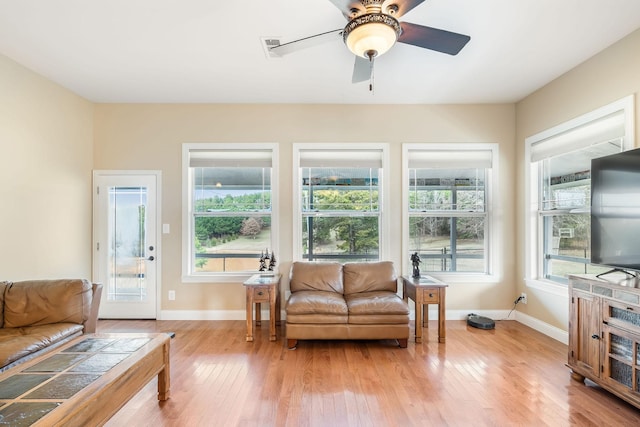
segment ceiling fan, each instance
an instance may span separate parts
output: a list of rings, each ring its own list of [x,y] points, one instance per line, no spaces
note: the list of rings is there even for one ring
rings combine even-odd
[[[352,82],[357,83],[371,79],[374,58],[384,54],[397,42],[403,43],[452,55],[457,55],[470,39],[469,36],[431,27],[424,26],[407,22],[398,22],[399,18],[425,1],[423,0],[329,0],[340,10],[348,22],[344,28],[326,32],[270,47],[270,51],[278,55],[284,55],[334,39],[340,35],[349,49],[356,57],[353,71]]]

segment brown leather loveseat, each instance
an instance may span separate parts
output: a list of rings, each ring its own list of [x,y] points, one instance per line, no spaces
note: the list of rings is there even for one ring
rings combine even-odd
[[[396,339],[402,348],[406,348],[409,336],[409,309],[407,303],[397,293],[397,276],[392,261],[365,263],[309,262],[293,262],[290,272],[290,295],[286,304],[286,336],[289,348],[295,348],[298,340],[353,339]]]
[[[102,288],[102,284],[93,284],[87,280],[77,279],[64,279],[62,280],[36,280],[17,282],[0,282],[0,372],[48,351],[81,334],[95,332]]]

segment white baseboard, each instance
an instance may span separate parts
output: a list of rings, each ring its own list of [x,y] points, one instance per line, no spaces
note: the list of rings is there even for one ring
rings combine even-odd
[[[446,320],[466,320],[469,314],[475,314],[481,316],[487,317],[496,321],[501,320],[516,320],[513,312],[509,318],[506,317],[509,316],[509,310],[446,310]],[[430,319],[437,319],[437,312],[434,308],[434,312],[430,308],[429,313]]]
[[[446,318],[449,320],[466,320],[467,316],[472,313],[481,316],[487,317],[494,320],[514,320],[527,326],[564,344],[568,344],[568,332],[551,325],[518,311],[504,310],[446,310]],[[429,320],[435,320],[438,318],[437,308],[432,309],[429,310]],[[415,318],[415,312],[411,311],[410,316],[413,321]]]
[[[516,320],[521,323],[541,333],[557,340],[567,345],[568,345],[568,332],[546,323],[541,321],[540,320],[520,312],[516,312]]]
[[[518,311],[502,310],[447,310],[446,317],[449,320],[466,320],[467,316],[471,313],[490,318],[494,320],[514,320],[567,345],[568,343],[568,332],[548,324]],[[246,310],[161,310],[158,320],[246,320]],[[429,309],[429,320],[438,320],[438,311],[434,305],[434,309]],[[262,319],[269,320],[269,311],[262,310]],[[415,311],[410,311],[410,320],[415,321]],[[284,311],[281,317],[283,320],[287,317]]]
[[[161,310],[157,320],[246,320],[246,310]],[[261,310],[261,320],[270,320],[269,310]],[[281,319],[285,319],[285,313],[281,312]]]
[[[161,310],[158,320],[246,320],[246,310]],[[268,319],[268,311],[263,312],[263,319]]]

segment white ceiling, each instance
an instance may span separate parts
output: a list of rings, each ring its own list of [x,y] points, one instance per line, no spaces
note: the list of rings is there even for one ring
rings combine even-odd
[[[374,91],[369,93],[368,82],[351,84],[351,76],[354,58],[340,39],[274,59],[267,58],[262,46],[261,37],[278,37],[284,42],[344,27],[346,21],[341,12],[328,0],[121,0],[0,0],[0,52],[93,102],[159,103],[334,103],[391,104],[499,103],[519,100],[640,27],[640,0],[427,0],[399,19],[469,35],[471,40],[458,56],[452,56],[399,43],[375,62]]]

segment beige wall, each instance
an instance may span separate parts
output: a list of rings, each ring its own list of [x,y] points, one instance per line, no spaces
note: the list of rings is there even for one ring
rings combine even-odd
[[[2,205],[0,212],[0,279],[16,280],[36,277],[91,276],[91,169],[157,169],[163,172],[162,222],[171,224],[172,234],[163,235],[163,290],[176,289],[177,301],[167,301],[163,291],[162,310],[242,310],[245,302],[240,284],[185,284],[181,282],[181,191],[180,150],[182,142],[276,142],[280,144],[282,224],[291,224],[291,146],[293,142],[390,142],[392,149],[392,188],[400,189],[401,142],[496,142],[500,144],[501,207],[502,267],[498,284],[451,283],[447,308],[451,311],[509,309],[516,294],[527,290],[530,304],[518,308],[531,317],[566,331],[568,301],[524,286],[524,191],[524,138],[585,113],[640,90],[640,30],[636,32],[514,105],[404,106],[286,105],[94,105],[0,55],[0,198]],[[285,226],[279,230],[281,267],[286,268],[291,260],[291,229]],[[399,191],[392,192],[392,235],[400,237],[401,199]],[[391,241],[392,260],[400,264],[401,240]],[[640,104],[636,97],[636,134],[640,128]]]
[[[638,143],[638,132],[640,128],[640,102],[638,95],[640,87],[640,29],[521,101],[516,106],[517,126],[517,187],[524,189],[524,175],[526,164],[524,158],[524,140],[528,137],[629,95],[635,94],[636,132],[636,147]],[[518,262],[517,271],[518,295],[522,290],[528,293],[528,304],[518,308],[525,313],[541,321],[566,331],[568,322],[568,299],[530,288],[524,286],[524,210],[525,206],[524,191],[519,191],[517,202],[517,238]]]
[[[277,142],[280,147],[280,252],[278,257],[281,270],[286,269],[292,258],[292,172],[292,142],[387,142],[391,144],[391,211],[392,236],[401,236],[401,191],[401,146],[402,142],[491,142],[500,144],[501,205],[500,218],[503,269],[498,284],[450,283],[447,304],[448,310],[485,310],[509,308],[515,296],[515,249],[512,237],[515,231],[514,209],[515,105],[415,106],[311,105],[124,105],[102,104],[96,106],[95,123],[94,169],[156,169],[162,171],[162,222],[170,224],[172,232],[162,238],[162,310],[188,310],[231,311],[244,309],[244,289],[240,283],[221,284],[217,283],[197,284],[181,282],[181,144],[187,142]],[[399,237],[391,241],[392,260],[400,267],[402,243]],[[167,289],[176,290],[176,301],[167,301]]]
[[[93,129],[93,105],[59,86],[0,55],[0,276],[0,280],[19,280],[35,278],[91,277],[91,184]]]

